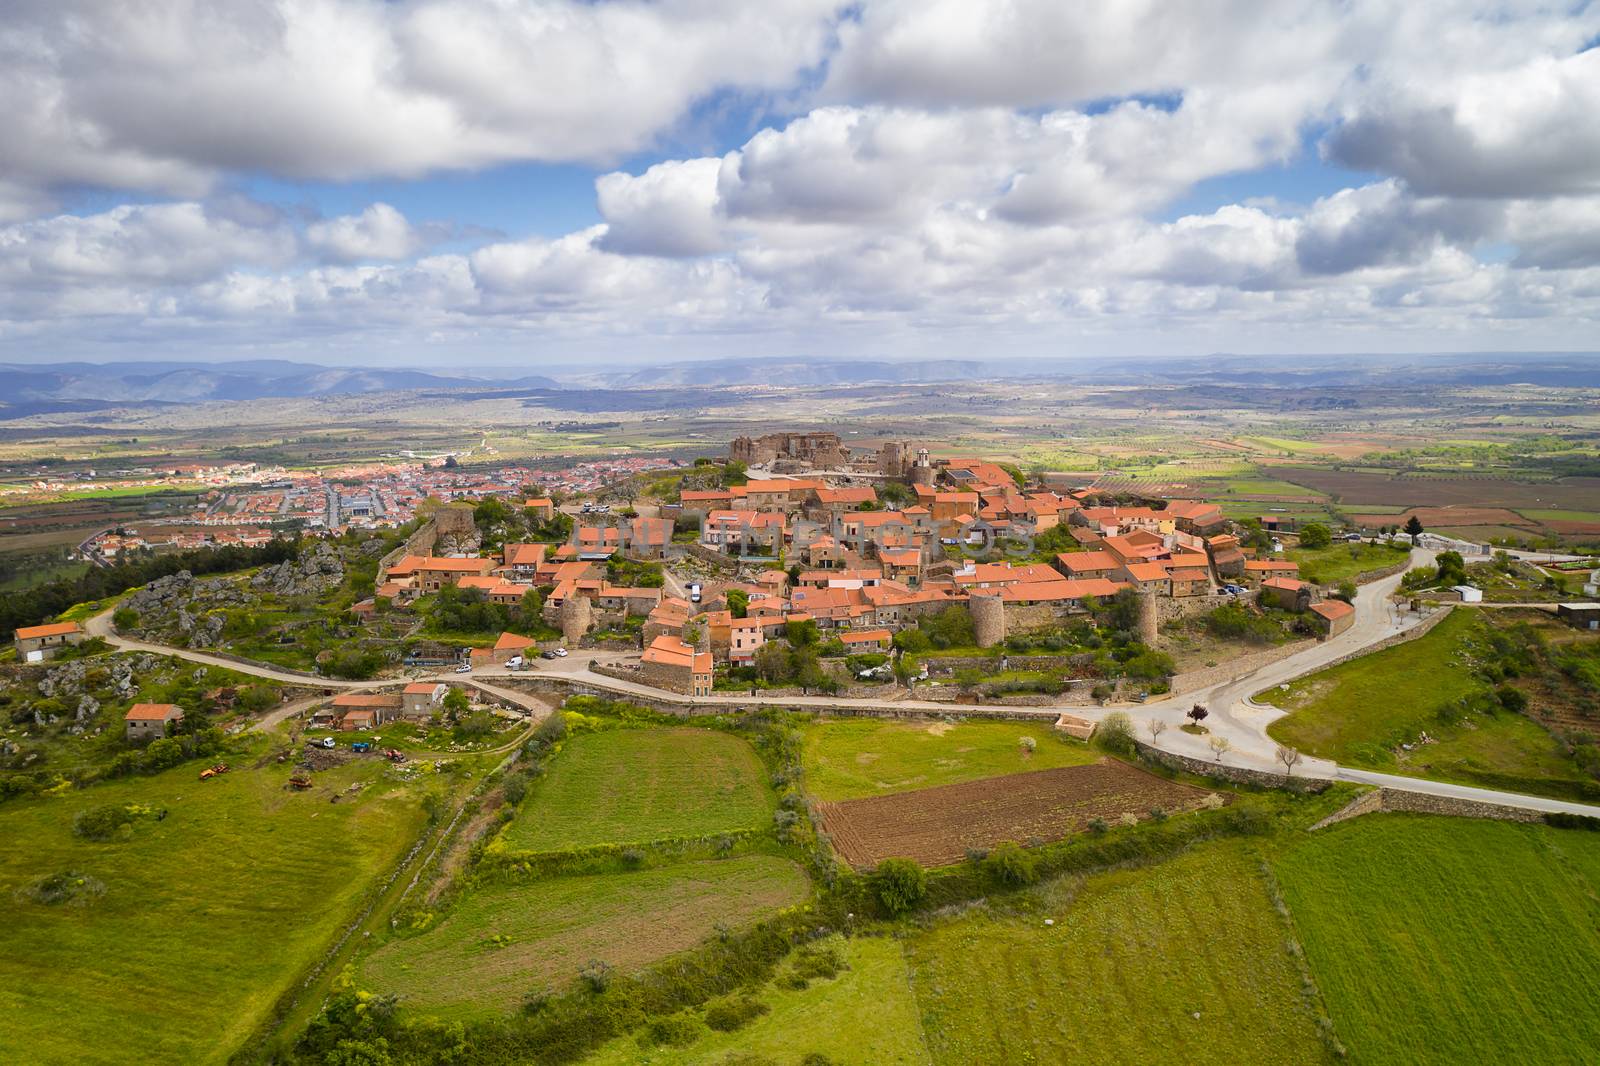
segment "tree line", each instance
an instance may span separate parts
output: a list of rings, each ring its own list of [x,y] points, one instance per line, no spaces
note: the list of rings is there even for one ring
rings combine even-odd
[[[200,549],[119,562],[107,567],[96,567],[80,577],[54,581],[0,597],[0,630],[10,640],[17,628],[44,623],[78,603],[112,597],[160,578],[186,570],[195,575],[219,573],[278,563],[294,558],[299,552],[299,541],[276,539],[260,547],[228,546]]]

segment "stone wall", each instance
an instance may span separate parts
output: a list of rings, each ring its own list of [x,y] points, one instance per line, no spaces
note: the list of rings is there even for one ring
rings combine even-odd
[[[1317,792],[1323,791],[1333,783],[1330,779],[1302,776],[1293,776],[1270,771],[1232,766],[1160,750],[1147,743],[1135,738],[1135,744],[1140,756],[1151,762],[1171,769],[1203,776],[1214,777],[1241,784]]]
[[[377,583],[382,584],[386,579],[390,567],[408,555],[430,555],[437,541],[438,529],[435,521],[431,519],[418,527],[405,542],[382,557],[378,569]]]
[[[1402,558],[1399,562],[1390,566],[1358,573],[1352,579],[1355,584],[1361,585],[1381,580],[1403,572],[1410,568],[1411,564],[1408,556]]]
[[[1545,816],[1539,811],[1501,804],[1388,787],[1380,787],[1364,793],[1336,812],[1323,819],[1311,827],[1312,831],[1368,814],[1383,812],[1417,813],[1445,816],[1466,817],[1525,822],[1542,822]]]
[[[1314,640],[1301,640],[1251,653],[1237,658],[1222,661],[1216,666],[1187,671],[1174,675],[1170,680],[1171,692],[1175,695],[1193,691],[1238,678],[1304,650],[1318,642]]]
[[[737,570],[739,565],[736,557],[728,555],[697,543],[691,543],[684,546],[688,555],[702,562],[731,573]]]
[[[1158,597],[1156,601],[1157,618],[1159,626],[1166,626],[1174,622],[1204,614],[1231,601],[1233,597],[1223,593],[1219,594],[1172,598],[1168,597]]]

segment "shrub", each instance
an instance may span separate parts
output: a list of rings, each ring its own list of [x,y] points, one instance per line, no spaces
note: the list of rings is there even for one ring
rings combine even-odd
[[[1109,829],[1109,825],[1104,819],[1096,817],[1090,820],[1087,825],[1088,830],[1095,835],[1104,835]]]
[[[767,1005],[749,997],[745,997],[712,1005],[705,1013],[705,1024],[717,1032],[730,1032],[738,1030],[769,1011]]]
[[[997,880],[1010,886],[1020,886],[1032,883],[1037,877],[1037,863],[1035,857],[1014,842],[1007,841],[1000,844],[993,850],[987,860],[988,869]]]
[[[623,850],[620,855],[621,860],[626,867],[636,869],[642,866],[645,861],[645,853],[638,848],[631,847]]]
[[[124,835],[124,827],[131,826],[135,815],[124,805],[104,805],[79,811],[73,822],[73,833],[83,839],[98,842],[105,842]]]
[[[175,739],[161,738],[151,742],[144,752],[144,767],[151,772],[159,771],[176,765],[183,760],[184,754],[181,746]]]
[[[666,1046],[681,1047],[694,1043],[702,1033],[705,1027],[690,1014],[680,1013],[663,1018],[654,1019],[646,1026],[637,1040],[643,1046]]]
[[[1525,693],[1513,686],[1504,684],[1497,687],[1495,691],[1495,697],[1503,708],[1509,711],[1520,713],[1526,710],[1529,701]]]
[[[1544,820],[1547,825],[1558,828],[1586,830],[1600,832],[1600,818],[1562,812],[1549,812],[1544,815]]]
[[[891,858],[881,863],[871,877],[871,885],[879,901],[891,915],[898,915],[913,909],[925,897],[927,890],[926,873],[920,865],[909,859]]]
[[[613,976],[614,968],[608,963],[598,959],[591,959],[580,968],[579,975],[584,984],[593,992],[602,993],[610,986]]]
[[[1093,734],[1093,738],[1098,746],[1111,753],[1126,756],[1134,755],[1136,748],[1133,722],[1126,712],[1117,711],[1109,714],[1099,723]]]

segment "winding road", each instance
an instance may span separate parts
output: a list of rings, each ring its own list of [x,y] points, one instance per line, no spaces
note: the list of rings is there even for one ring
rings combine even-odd
[[[1400,574],[1361,586],[1354,623],[1344,633],[1284,658],[1203,688],[1146,704],[1099,707],[1071,705],[1005,709],[1051,722],[1063,712],[1094,721],[1118,710],[1133,714],[1143,739],[1152,718],[1167,725],[1151,742],[1160,750],[1225,766],[1281,773],[1276,743],[1265,730],[1287,711],[1251,700],[1253,695],[1322,668],[1412,629],[1431,616],[1398,609],[1389,598],[1400,587]],[[559,660],[532,659],[532,668],[513,672],[500,667],[481,667],[468,674],[443,671],[395,680],[349,681],[312,677],[265,664],[127,638],[113,630],[110,609],[86,621],[86,632],[120,650],[173,656],[285,684],[355,691],[383,689],[414,680],[464,683],[540,717],[550,705],[537,697],[492,683],[496,680],[539,678],[692,707],[742,708],[765,705],[801,708],[958,714],[992,712],[996,706],[903,699],[751,694],[722,694],[693,698],[594,672],[591,665],[627,658],[616,652],[578,652]],[[1557,811],[1600,817],[1600,807],[1342,767],[1331,761],[1307,756],[1294,770],[1297,776],[1367,783],[1394,789],[1546,812]],[[1227,738],[1230,748],[1219,757],[1208,747],[1208,738],[1181,731],[1187,712],[1196,702],[1207,706],[1209,735]],[[253,727],[270,728],[321,700],[313,697],[278,707]],[[1432,565],[1434,553],[1418,549],[1411,554],[1411,567]]]

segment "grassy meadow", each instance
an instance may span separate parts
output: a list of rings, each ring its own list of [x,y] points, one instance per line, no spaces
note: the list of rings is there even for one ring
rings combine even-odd
[[[705,1066],[741,1061],[737,1055],[753,1056],[752,1062],[799,1062],[804,1055],[821,1054],[833,1063],[870,1063],[876,1066],[919,1066],[930,1062],[900,940],[889,937],[862,937],[846,940],[836,937],[822,943],[839,951],[844,967],[835,977],[812,977],[803,989],[788,988],[784,980],[793,967],[755,996],[768,1012],[734,1032],[717,1032],[705,1027],[694,1041],[680,1046],[643,1046],[636,1037],[618,1038],[584,1061],[588,1066]]]
[[[505,846],[518,851],[555,851],[606,843],[642,843],[671,837],[703,835],[769,824],[775,802],[756,751],[741,737],[700,728],[621,728],[579,733],[567,740],[542,780],[532,790],[502,838]]]
[[[959,722],[905,722],[871,719],[818,720],[805,728],[804,759],[808,791],[816,798],[833,801],[891,793],[1020,772],[1091,763],[1101,756],[1085,743],[1060,735],[1046,719],[1035,723],[972,720]],[[1031,755],[1022,747],[1022,737],[1032,737],[1037,744]]]
[[[1331,584],[1346,580],[1352,580],[1359,574],[1392,566],[1406,561],[1408,552],[1368,543],[1336,542],[1325,548],[1315,549],[1294,547],[1285,549],[1285,557],[1299,565],[1302,577],[1309,580],[1314,578],[1318,583]]]
[[[1378,814],[1338,825],[1303,839],[1275,861],[1274,868],[1339,1037],[1357,1064],[1447,1064],[1485,1060],[1548,1064],[1592,1062],[1600,1042],[1600,969],[1600,834],[1495,822]]]
[[[1439,708],[1487,687],[1470,670],[1471,645],[1488,623],[1472,609],[1458,609],[1425,636],[1301,678],[1282,688],[1270,689],[1257,697],[1293,713],[1269,725],[1268,733],[1277,741],[1343,764],[1433,779],[1508,787],[1555,795],[1570,794],[1587,779],[1556,738],[1528,716],[1508,711],[1471,715],[1454,723],[1440,718]],[[1424,730],[1434,740],[1398,757],[1392,752],[1403,742],[1414,742]]]
[[[302,794],[285,791],[288,768],[241,769],[202,784],[192,763],[150,778],[135,778],[0,806],[0,898],[5,901],[5,946],[0,955],[0,1061],[19,1063],[196,1063],[225,1061],[352,917],[370,886],[399,860],[426,821],[415,796],[385,779],[379,763],[359,763],[318,775],[318,789]],[[90,807],[132,804],[168,814],[139,816],[127,838],[96,844],[73,835],[74,817]],[[43,878],[68,872],[92,890],[64,903],[48,904],[30,898],[28,890]],[[343,791],[357,782],[366,788],[353,796]]]
[[[738,926],[806,899],[810,882],[791,860],[757,854],[631,872],[565,877],[470,889],[438,925],[415,937],[391,939],[367,957],[361,968],[360,987],[400,995],[405,1006],[442,1014],[492,1014],[515,1008],[531,991],[563,989],[575,982],[583,965],[596,958],[629,973],[676,952],[686,950],[712,935],[719,924]]]
[[[1258,860],[1244,842],[1232,841],[1202,847],[1164,863],[1042,885],[1016,913],[978,911],[909,938],[906,948],[933,1062],[954,1065],[981,1062],[1056,1062],[1313,1063],[1328,1060],[1294,960],[1284,948],[1290,932],[1271,902]]]

